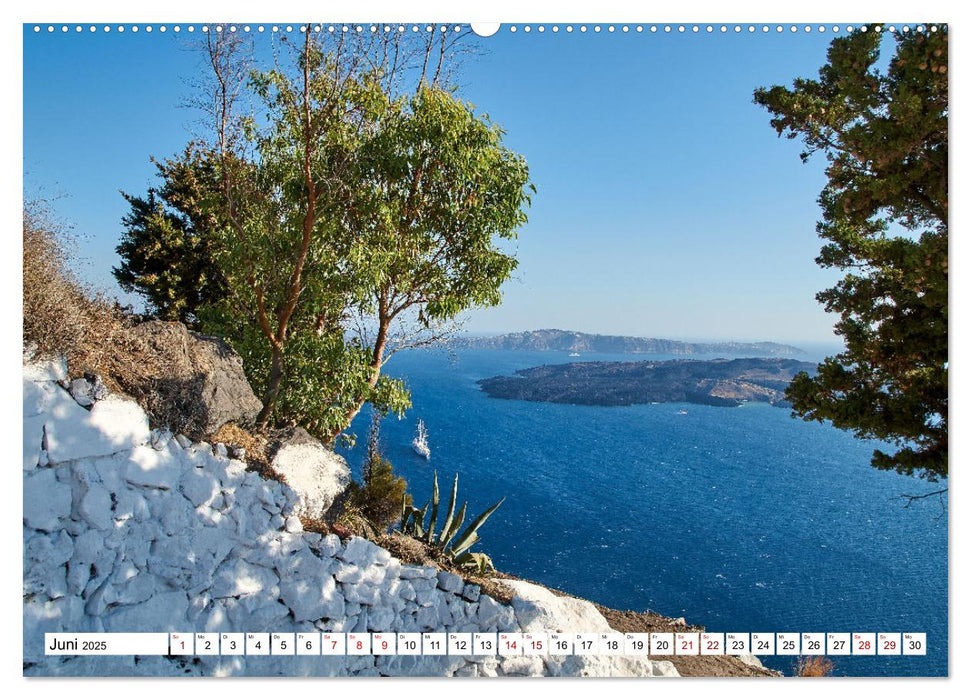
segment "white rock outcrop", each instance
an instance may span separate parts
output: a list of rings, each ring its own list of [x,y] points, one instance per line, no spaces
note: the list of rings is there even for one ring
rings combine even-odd
[[[299,515],[319,520],[347,488],[351,478],[349,468],[344,458],[325,448],[317,440],[298,444],[286,444],[278,450],[271,463],[272,468],[283,477],[298,495],[299,499],[296,510]]]
[[[589,602],[555,596],[538,585],[513,582],[517,595],[511,606],[501,604],[455,575],[427,567],[405,565],[368,540],[303,532],[295,513],[309,504],[287,485],[263,479],[218,448],[149,429],[145,413],[136,403],[117,396],[95,401],[88,412],[58,383],[66,378],[57,362],[24,368],[23,673],[36,676],[295,675],[495,676],[500,675],[678,675],[670,663],[620,657],[516,658],[435,656],[189,657],[44,656],[44,632],[288,632],[317,631],[396,632],[595,631],[608,629],[606,621]],[[300,462],[296,450],[273,467]],[[331,501],[340,478],[328,484]]]

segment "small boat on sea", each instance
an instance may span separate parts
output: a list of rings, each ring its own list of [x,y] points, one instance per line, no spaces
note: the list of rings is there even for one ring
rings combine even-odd
[[[417,433],[415,438],[413,439],[412,446],[414,450],[419,456],[423,457],[427,460],[430,459],[430,449],[427,440],[427,430],[423,421],[419,419],[417,427]]]
[[[677,412],[678,415],[688,415],[688,411],[684,409],[682,409]]]

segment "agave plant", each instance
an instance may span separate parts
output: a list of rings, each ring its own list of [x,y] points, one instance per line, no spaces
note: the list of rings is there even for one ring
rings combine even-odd
[[[446,514],[440,530],[437,530],[439,511],[439,490],[436,471],[433,478],[432,499],[419,509],[408,503],[403,499],[400,532],[415,538],[442,552],[446,557],[461,566],[471,563],[481,569],[483,560],[489,560],[483,555],[467,552],[479,539],[478,530],[505,500],[501,499],[477,517],[459,534],[459,529],[465,521],[467,509],[467,501],[463,503],[456,513],[458,482],[458,474],[455,475]],[[429,516],[427,527],[425,523],[426,516]],[[491,568],[491,559],[487,562]]]

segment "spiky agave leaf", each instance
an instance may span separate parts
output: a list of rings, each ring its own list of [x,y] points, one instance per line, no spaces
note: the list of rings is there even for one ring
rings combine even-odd
[[[401,519],[400,530],[404,533],[406,529],[407,521],[410,513],[409,509],[410,507],[408,503],[407,497],[407,493],[404,493],[402,497],[401,515]]]
[[[466,528],[463,532],[456,540],[455,544],[451,549],[453,556],[459,555],[471,546],[478,538],[476,532],[488,519],[500,505],[505,501],[504,496],[502,499],[484,512]]]
[[[427,511],[430,503],[426,501],[424,505],[417,514],[414,515],[415,527],[415,537],[419,539],[424,538],[425,530],[424,524]]]
[[[452,525],[456,502],[457,501],[458,473],[456,473],[454,480],[449,503],[448,511],[440,534],[438,540],[438,544],[443,547],[447,544],[447,538]]]
[[[418,511],[413,505],[409,504],[405,506],[405,515],[403,521],[402,533],[408,535],[413,535],[415,528],[415,517]]]
[[[428,529],[426,535],[427,542],[431,545],[434,541],[435,531],[436,528],[439,502],[439,491],[437,479],[437,470],[433,474],[432,507]]]
[[[467,502],[463,502],[456,517],[454,518],[447,531],[444,532],[439,544],[443,549],[447,547],[450,541],[455,535],[463,523],[466,516],[467,506]]]

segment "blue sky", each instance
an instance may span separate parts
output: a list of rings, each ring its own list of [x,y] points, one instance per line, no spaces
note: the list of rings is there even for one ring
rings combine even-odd
[[[462,95],[506,129],[506,144],[527,157],[537,192],[516,248],[520,265],[500,307],[470,314],[467,329],[492,332],[557,327],[593,332],[695,339],[757,339],[832,342],[832,317],[822,312],[813,295],[837,278],[813,263],[820,244],[815,232],[824,161],[799,162],[799,143],[777,139],[765,112],[751,103],[753,89],[816,74],[833,34],[800,33],[621,33],[509,32],[507,24],[496,36],[480,40],[486,52],[464,65]],[[116,293],[110,273],[126,205],[118,190],[142,194],[154,180],[149,155],[168,156],[182,148],[198,115],[180,106],[189,93],[186,83],[199,69],[198,59],[173,33],[36,33],[24,28],[24,170],[27,195],[57,196],[56,213],[83,237],[84,277]]]

